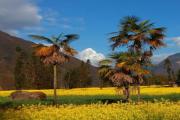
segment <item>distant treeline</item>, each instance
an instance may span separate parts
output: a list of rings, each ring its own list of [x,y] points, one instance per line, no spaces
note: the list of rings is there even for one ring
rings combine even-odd
[[[32,53],[34,52],[27,52],[21,48],[20,47],[16,47],[16,62],[14,70],[15,88],[18,89],[48,89],[53,88],[53,66],[51,65],[47,65],[43,64],[39,57],[36,56]],[[57,71],[62,75],[63,80],[62,79],[64,88],[70,88],[85,87],[89,87],[91,86],[92,78],[90,74],[90,62],[88,59],[86,63],[82,61],[81,63],[78,67],[69,69],[63,74],[61,74],[60,70]],[[57,67],[61,67],[60,65]]]
[[[14,74],[15,84],[16,89],[31,89],[52,88],[52,82],[53,74],[53,70],[51,65],[44,65],[39,58],[33,55],[33,53],[28,51],[29,52],[24,51],[22,48],[18,47],[16,47],[16,62],[14,70]]]
[[[16,47],[16,64],[14,70],[15,88],[18,89],[49,89],[53,88],[53,66],[51,65],[47,65],[43,64],[39,57],[35,56],[34,56],[33,52],[27,52],[21,48],[20,47]],[[63,79],[62,81],[64,88],[68,89],[82,87],[91,87],[91,84],[93,79],[90,74],[90,62],[89,60],[85,63],[86,62],[81,62],[81,63],[78,67],[69,69],[65,72],[62,77]],[[173,80],[169,80],[168,76],[159,75],[151,74],[151,75],[144,78],[143,86],[144,85],[168,85]],[[110,80],[101,78],[99,78],[99,87],[102,87],[113,86],[113,84]],[[175,74],[174,79],[175,84],[180,84],[180,71],[179,69],[178,74]],[[60,75],[62,75],[59,70]]]
[[[169,77],[164,75],[160,75],[152,74],[151,75],[144,78],[144,83],[142,84],[147,85],[178,85],[179,87],[180,83],[180,71],[179,69],[178,73],[173,75],[173,79],[169,79]]]

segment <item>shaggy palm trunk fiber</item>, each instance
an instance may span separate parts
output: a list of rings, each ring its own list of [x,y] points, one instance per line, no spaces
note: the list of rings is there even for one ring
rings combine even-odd
[[[130,93],[129,87],[125,87],[125,100],[128,101],[129,101]]]
[[[53,66],[54,70],[54,82],[53,80],[54,84],[54,104],[58,103],[57,102],[57,90],[56,92],[57,86],[57,66],[55,65]]]
[[[140,101],[140,84],[138,84],[137,87],[138,100],[139,103]]]

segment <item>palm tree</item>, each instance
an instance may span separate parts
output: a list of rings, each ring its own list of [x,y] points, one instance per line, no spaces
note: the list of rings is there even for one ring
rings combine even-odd
[[[146,74],[149,72],[146,70],[141,68],[140,65],[137,64],[138,59],[137,55],[131,53],[125,52],[121,52],[119,53],[114,53],[110,55],[111,60],[104,60],[100,61],[99,74],[101,76],[105,78],[107,77],[113,82],[115,86],[120,87],[124,87],[125,93],[125,99],[127,102],[130,96],[130,92],[129,87],[131,83],[132,85],[133,79],[133,73],[131,73],[135,71],[142,74]]]
[[[130,53],[131,55],[129,56],[135,55],[134,57],[136,61],[133,65],[129,66],[133,69],[129,69],[129,73],[128,74],[133,77],[133,83],[137,84],[138,88],[138,97],[140,100],[140,83],[142,82],[143,78],[143,76],[149,73],[147,69],[144,69],[151,65],[150,57],[153,55],[153,51],[162,46],[165,46],[163,39],[165,36],[164,31],[165,33],[165,28],[161,27],[157,28],[153,26],[155,25],[148,20],[141,21],[140,19],[134,16],[126,16],[128,17],[124,17],[120,23],[119,31],[111,33],[112,34],[112,38],[111,36],[110,41],[112,42],[111,46],[113,50],[120,47],[126,50],[128,54]],[[124,63],[122,63],[119,59],[120,63],[118,64],[122,65],[121,64],[125,65],[129,62],[124,61]]]
[[[58,37],[54,36],[50,38],[44,37],[46,36],[34,35],[29,35],[30,37],[34,39],[43,41],[49,44],[48,46],[42,44],[38,44],[34,46],[35,50],[35,55],[40,57],[44,64],[51,64],[53,65],[54,75],[53,88],[54,86],[54,104],[58,103],[57,102],[57,90],[56,92],[57,86],[57,66],[58,64],[62,64],[68,61],[69,60],[69,56],[72,56],[76,54],[77,53],[75,49],[71,48],[69,45],[69,43],[76,39],[78,39],[78,35],[74,34],[67,34],[69,35],[60,34]]]
[[[132,84],[132,78],[128,75],[127,74],[128,70],[127,69],[123,69],[122,67],[124,63],[124,61],[119,62],[119,58],[124,56],[121,54],[115,53],[110,56],[111,59],[106,59],[99,62],[100,68],[99,66],[99,70],[98,72],[100,76],[104,78],[108,78],[113,82],[115,86],[120,87],[124,87],[125,91],[125,99],[127,102],[130,96],[129,85],[131,82]],[[113,61],[115,62],[112,62]],[[116,65],[113,65],[114,64]]]
[[[112,71],[112,61],[109,59],[106,59],[99,61],[99,66],[98,71],[100,82],[100,89],[102,89],[103,85],[103,81],[107,79],[109,80],[109,76],[111,75]]]

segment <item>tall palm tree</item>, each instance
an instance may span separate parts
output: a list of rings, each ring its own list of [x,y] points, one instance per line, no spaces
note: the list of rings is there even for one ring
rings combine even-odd
[[[120,25],[118,32],[113,32],[111,37],[110,40],[112,42],[111,46],[113,50],[120,47],[125,49],[128,52],[126,53],[131,53],[132,55],[136,55],[135,57],[136,62],[130,67],[134,69],[128,69],[130,70],[129,75],[131,75],[133,78],[133,83],[137,84],[138,88],[138,97],[140,100],[140,84],[143,79],[143,76],[149,73],[148,71],[143,68],[147,68],[146,67],[151,65],[150,57],[152,57],[153,53],[153,51],[162,46],[165,46],[163,39],[165,36],[164,31],[165,33],[165,28],[163,27],[156,28],[153,23],[152,23],[148,20],[141,21],[138,17],[133,16],[129,16],[125,17],[121,20]],[[123,65],[126,65],[127,62],[124,62]],[[122,64],[120,60],[120,65]]]
[[[38,44],[34,46],[35,50],[35,55],[39,56],[43,62],[43,63],[47,64],[51,64],[53,65],[54,73],[54,79],[53,83],[54,91],[54,102],[56,105],[57,101],[57,90],[56,92],[57,86],[57,66],[58,64],[62,64],[68,61],[69,60],[69,56],[72,56],[76,54],[77,53],[75,49],[71,48],[69,45],[69,43],[76,39],[78,39],[78,35],[74,34],[69,34],[67,35],[61,34],[57,36],[54,36],[50,38],[44,36],[38,35],[29,35],[30,37],[34,39],[43,41],[49,44],[48,46],[42,44]]]

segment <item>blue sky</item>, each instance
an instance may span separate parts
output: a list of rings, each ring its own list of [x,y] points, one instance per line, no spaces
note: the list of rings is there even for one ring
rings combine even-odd
[[[143,20],[148,19],[155,23],[158,28],[162,26],[167,28],[166,35],[166,39],[167,47],[161,49],[155,52],[154,61],[160,62],[159,61],[168,55],[180,52],[180,16],[178,13],[180,10],[180,0],[14,0],[15,3],[20,2],[24,4],[24,5],[28,5],[34,8],[27,11],[26,18],[30,17],[30,12],[35,12],[32,15],[37,20],[31,26],[30,21],[27,27],[23,21],[24,26],[15,28],[6,28],[6,31],[14,32],[18,36],[28,39],[27,35],[32,33],[35,34],[41,34],[47,36],[55,35],[61,33],[75,33],[80,35],[80,39],[72,44],[78,51],[82,51],[87,48],[91,48],[97,52],[106,55],[111,52],[110,49],[108,39],[109,38],[108,33],[112,32],[117,31],[120,19],[128,15],[134,15],[139,17]],[[5,1],[11,1],[9,0],[0,0],[0,2]],[[32,21],[34,20],[32,16]]]

